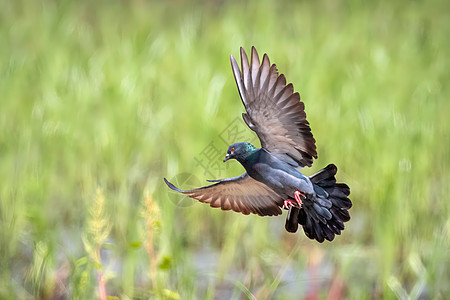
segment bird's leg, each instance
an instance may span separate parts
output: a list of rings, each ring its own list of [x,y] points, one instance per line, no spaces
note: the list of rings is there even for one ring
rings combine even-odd
[[[302,197],[305,198],[307,197],[299,191],[297,191],[299,190],[295,191],[294,196],[295,200],[291,199],[285,200],[284,203],[283,208],[285,209],[289,209],[289,207],[294,206],[302,208],[303,203],[301,199]]]

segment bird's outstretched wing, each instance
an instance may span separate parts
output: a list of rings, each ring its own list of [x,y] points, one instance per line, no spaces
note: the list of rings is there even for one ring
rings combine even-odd
[[[241,71],[233,56],[230,57],[233,72],[239,92],[247,113],[243,113],[244,120],[251,129],[256,132],[261,142],[261,146],[276,157],[296,167],[312,166],[313,158],[317,158],[316,146],[304,109],[304,103],[300,101],[299,93],[294,92],[292,83],[286,84],[286,80],[283,74],[279,75],[275,64],[271,65],[267,54],[264,54],[261,64],[256,49],[252,47],[251,59],[250,64],[245,52],[241,46],[240,52],[241,58]]]
[[[279,215],[283,212],[280,208],[283,204],[283,199],[272,190],[264,184],[252,179],[246,172],[240,176],[236,177],[218,180],[212,180],[215,184],[191,190],[181,190],[176,187],[166,179],[164,179],[169,188],[205,203],[209,203],[211,207],[219,207],[223,210],[232,210],[236,212],[240,212],[246,215],[253,213],[262,216],[272,216]]]

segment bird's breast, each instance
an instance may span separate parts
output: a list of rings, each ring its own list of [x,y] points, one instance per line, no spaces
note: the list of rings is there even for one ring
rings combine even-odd
[[[285,186],[285,174],[279,169],[274,168],[269,165],[262,163],[255,164],[249,174],[250,176],[256,180],[261,182],[265,184],[278,193],[283,193]]]
[[[252,168],[248,169],[247,172],[252,178],[258,181],[263,183],[280,195],[292,197],[293,193],[297,190],[300,190],[301,192],[309,194],[314,193],[313,190],[312,184],[308,178],[297,171],[301,175],[294,174],[283,169],[263,163],[257,163],[252,166]]]

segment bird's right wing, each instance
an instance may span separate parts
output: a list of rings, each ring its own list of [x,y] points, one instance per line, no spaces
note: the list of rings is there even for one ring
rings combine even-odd
[[[184,194],[203,203],[209,203],[211,207],[219,207],[223,210],[231,210],[242,213],[246,215],[253,213],[262,216],[273,216],[282,214],[281,205],[282,207],[284,199],[267,186],[253,179],[246,172],[240,176],[236,177],[211,181],[218,183],[196,189],[190,190],[180,190],[164,178],[165,182],[171,189]]]

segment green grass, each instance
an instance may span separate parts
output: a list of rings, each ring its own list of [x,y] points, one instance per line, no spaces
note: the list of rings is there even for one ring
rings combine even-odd
[[[450,238],[450,71],[450,8],[446,1],[305,1],[301,2],[273,1],[187,3],[183,1],[158,2],[124,1],[0,1],[0,204],[0,299],[48,298],[59,295],[82,300],[99,297],[99,277],[106,281],[106,294],[123,298],[223,299],[254,298],[296,299],[316,295],[322,298],[336,290],[351,299],[423,297],[443,300],[449,294]],[[230,69],[229,55],[239,56],[239,46],[249,50],[252,45],[265,52],[301,94],[320,154],[312,169],[303,170],[309,175],[332,162],[339,166],[338,179],[349,184],[354,205],[346,230],[331,243],[319,244],[306,238],[302,232],[293,235],[284,232],[284,217],[266,218],[223,212],[199,203],[179,206],[161,179],[192,172],[202,185],[207,177],[194,160],[211,141],[224,154],[227,147],[218,136],[243,110]],[[243,171],[236,162],[229,162],[230,167],[219,176],[234,176]]]

